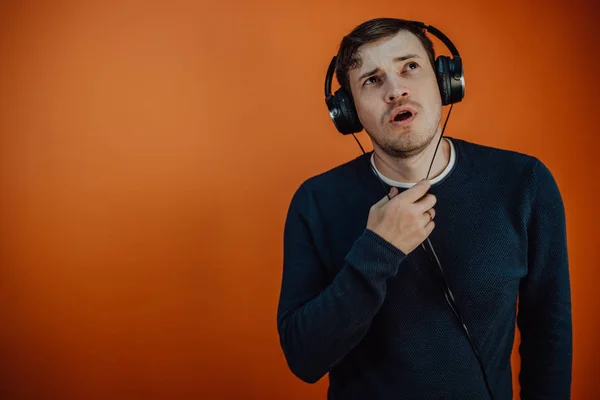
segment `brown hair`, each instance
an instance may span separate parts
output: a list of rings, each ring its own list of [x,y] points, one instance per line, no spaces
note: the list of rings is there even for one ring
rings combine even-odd
[[[364,22],[356,27],[347,35],[341,41],[336,62],[336,76],[339,84],[346,89],[349,95],[351,94],[348,73],[351,68],[360,67],[361,60],[356,55],[358,48],[365,44],[373,42],[382,38],[394,35],[402,30],[408,31],[414,34],[421,42],[424,48],[427,53],[432,66],[435,67],[435,54],[432,41],[426,35],[423,28],[411,21],[392,18],[376,18]]]

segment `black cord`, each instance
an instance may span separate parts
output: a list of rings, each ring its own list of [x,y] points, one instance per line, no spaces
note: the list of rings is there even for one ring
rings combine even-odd
[[[445,298],[447,302],[465,333],[469,343],[474,353],[479,364],[488,393],[491,400],[494,400],[487,374],[483,361],[478,351],[465,323],[464,322],[456,304],[454,297],[447,282],[446,276],[429,237],[426,238],[427,242],[435,259],[440,274]],[[450,115],[452,110],[453,105],[452,103],[442,129],[442,132],[438,140],[428,172],[425,179],[428,179],[441,141]],[[391,200],[387,187],[371,163],[369,161],[369,164],[382,186],[389,200]],[[354,134],[352,135],[365,155],[366,153],[364,148]],[[421,245],[423,249],[433,263],[433,259],[422,242]]]

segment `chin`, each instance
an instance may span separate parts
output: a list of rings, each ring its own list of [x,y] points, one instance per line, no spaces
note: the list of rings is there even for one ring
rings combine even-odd
[[[392,135],[386,135],[386,137],[377,140],[371,135],[372,139],[384,153],[395,158],[409,158],[419,154],[426,150],[435,137],[435,134],[425,133],[410,129],[395,130],[394,130]]]

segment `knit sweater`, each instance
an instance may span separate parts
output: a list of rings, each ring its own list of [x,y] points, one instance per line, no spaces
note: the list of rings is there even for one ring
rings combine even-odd
[[[280,342],[290,370],[300,379],[311,384],[329,375],[328,400],[424,399],[481,400],[489,398],[479,365],[463,329],[447,303],[441,288],[437,266],[421,246],[406,254],[365,226],[371,206],[385,196],[391,187],[379,180],[370,165],[370,152],[303,181],[292,196],[285,222],[283,270],[277,318]],[[437,197],[435,227],[429,238],[442,266],[458,308],[485,366],[495,400],[513,399],[511,356],[517,325],[520,331],[521,399],[570,399],[572,356],[571,300],[564,207],[559,189],[549,169],[537,157],[451,138],[456,156],[450,171],[428,190]]]

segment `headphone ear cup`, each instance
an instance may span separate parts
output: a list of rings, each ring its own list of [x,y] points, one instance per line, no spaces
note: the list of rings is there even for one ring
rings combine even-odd
[[[450,104],[451,100],[451,86],[449,72],[450,74],[449,59],[447,56],[439,56],[436,60],[436,71],[435,71],[439,89],[442,101],[442,105],[446,105]]]
[[[345,135],[360,132],[363,128],[357,114],[353,100],[347,93],[345,89],[341,88],[336,91],[334,95],[327,98],[326,101],[330,115],[338,131]]]
[[[436,75],[442,100],[442,105],[447,105],[460,102],[464,97],[465,88],[464,83],[464,76],[462,68],[462,61],[460,57],[452,58],[444,56],[439,56],[436,60]]]

